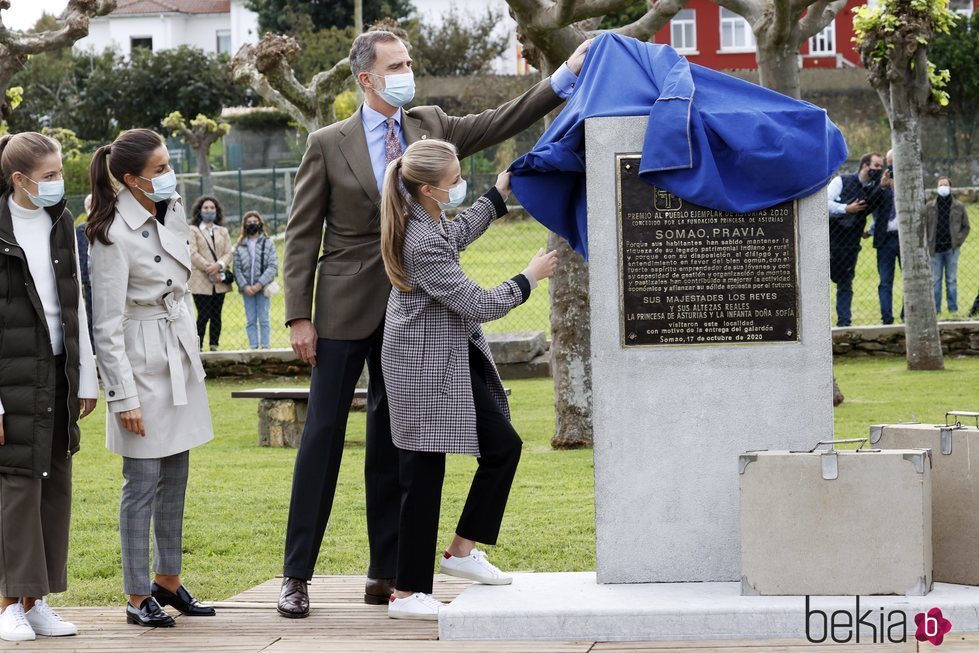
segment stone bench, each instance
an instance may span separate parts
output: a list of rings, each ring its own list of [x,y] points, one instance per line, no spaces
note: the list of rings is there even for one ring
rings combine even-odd
[[[298,448],[304,427],[308,410],[309,390],[301,388],[259,388],[249,390],[233,391],[230,397],[242,399],[259,399],[258,414],[259,446],[285,448]],[[365,410],[367,396],[367,388],[355,388],[351,410]],[[510,396],[510,388],[505,388],[506,395]]]

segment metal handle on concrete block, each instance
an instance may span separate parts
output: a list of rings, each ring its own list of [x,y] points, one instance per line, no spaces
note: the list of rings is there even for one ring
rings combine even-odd
[[[739,475],[744,475],[747,465],[757,460],[757,455],[748,453],[750,454],[743,454],[739,455]]]
[[[924,473],[924,464],[926,457],[929,464],[929,470],[932,466],[931,449],[923,449],[914,453],[906,453],[903,455],[903,459],[911,462],[914,466],[917,473],[922,474]]]
[[[810,448],[809,453],[815,452],[817,448],[823,445],[834,445],[840,443],[854,443],[859,442],[863,443],[858,449],[863,447],[867,443],[868,439],[866,438],[852,438],[850,439],[831,440],[819,441],[811,450]]]
[[[979,412],[967,411],[946,411],[946,426],[951,426],[949,420],[949,416],[973,418],[976,420],[976,426],[979,427]],[[954,426],[961,427],[961,423],[958,419],[954,422]]]

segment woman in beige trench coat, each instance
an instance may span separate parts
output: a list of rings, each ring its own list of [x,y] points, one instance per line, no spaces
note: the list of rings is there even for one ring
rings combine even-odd
[[[123,457],[124,482],[120,512],[120,532],[125,594],[129,595],[127,622],[145,626],[172,626],[175,622],[161,607],[171,605],[187,616],[211,616],[214,610],[197,602],[180,582],[183,511],[190,449],[212,440],[213,433],[190,295],[187,286],[191,270],[187,225],[166,148],[160,136],[148,129],[124,131],[112,144],[99,148],[92,161],[93,205],[87,228],[91,251],[95,346],[107,404],[107,448]],[[154,527],[154,583],[149,578],[149,532],[151,519]]]

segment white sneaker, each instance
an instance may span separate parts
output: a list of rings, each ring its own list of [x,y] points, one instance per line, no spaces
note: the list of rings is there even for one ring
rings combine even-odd
[[[398,619],[438,620],[438,616],[443,604],[428,594],[417,592],[406,598],[397,598],[392,595],[389,604],[388,617]]]
[[[54,637],[77,635],[78,631],[75,625],[62,619],[44,600],[37,600],[30,611],[26,612],[26,619],[36,634],[45,636]]]
[[[8,641],[32,641],[36,639],[35,633],[25,616],[22,604],[16,603],[5,609],[0,615],[0,639]]]
[[[468,556],[456,557],[445,552],[440,562],[440,572],[447,575],[463,578],[490,585],[507,585],[512,583],[512,577],[503,573],[500,569],[488,561],[485,553],[474,548]]]

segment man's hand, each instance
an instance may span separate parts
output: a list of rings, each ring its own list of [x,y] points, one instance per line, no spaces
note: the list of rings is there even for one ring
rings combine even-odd
[[[137,407],[136,409],[125,411],[119,414],[123,427],[132,433],[145,437],[146,434],[141,409]]]
[[[891,175],[889,169],[885,168],[881,178],[880,187],[891,187],[893,184],[893,179]]]
[[[0,446],[3,446],[5,443],[5,436],[4,432],[3,423],[4,415],[0,413]]]
[[[580,73],[588,50],[594,39],[587,39],[579,45],[566,62],[570,71],[576,75]]]
[[[80,399],[80,419],[86,417],[93,412],[97,404],[97,399],[86,399],[82,398],[84,399]]]
[[[298,319],[292,321],[289,326],[291,331],[290,338],[293,351],[305,362],[311,364],[314,368],[317,364],[316,357],[316,345],[318,337],[315,327],[311,321],[307,319]]]
[[[867,202],[861,199],[851,203],[846,206],[846,213],[857,213],[861,212],[865,210],[867,206]]]

